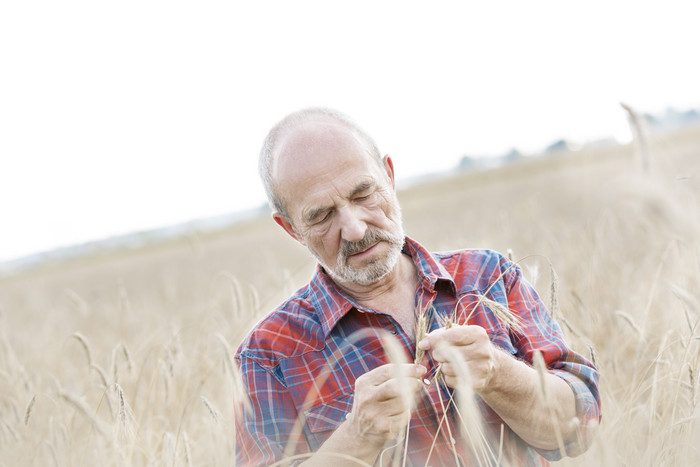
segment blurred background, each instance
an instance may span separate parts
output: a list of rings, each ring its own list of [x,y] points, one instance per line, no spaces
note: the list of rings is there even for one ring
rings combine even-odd
[[[512,256],[560,324],[570,347],[594,361],[600,371],[604,418],[595,442],[585,456],[561,461],[560,465],[699,465],[700,427],[700,102],[696,6],[691,2],[447,2],[383,1],[327,2],[29,1],[0,3],[0,465],[231,466],[236,452],[233,418],[245,403],[234,359],[235,350],[253,324],[304,283],[314,271],[314,259],[270,220],[256,168],[258,148],[270,127],[289,112],[308,106],[332,106],[356,119],[394,160],[406,232],[430,249],[491,248]]]

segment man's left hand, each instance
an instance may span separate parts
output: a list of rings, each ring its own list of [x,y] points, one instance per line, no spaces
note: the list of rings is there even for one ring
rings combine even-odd
[[[464,325],[438,329],[426,335],[417,345],[425,351],[431,351],[433,357],[441,366],[441,371],[444,376],[447,385],[453,388],[458,387],[458,365],[465,364],[468,368],[473,390],[478,393],[486,389],[496,369],[498,357],[498,351],[490,341],[486,331],[481,326],[471,325]],[[454,361],[454,352],[446,351],[447,347],[452,347],[464,363]]]

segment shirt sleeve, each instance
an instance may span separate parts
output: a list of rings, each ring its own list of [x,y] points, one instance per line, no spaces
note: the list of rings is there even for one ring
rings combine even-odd
[[[236,417],[236,465],[245,466],[258,466],[269,465],[283,458],[283,455],[297,418],[296,408],[286,388],[274,374],[274,368],[266,369],[253,359],[238,355],[237,359],[239,363],[244,385],[251,404],[251,410],[240,410]],[[303,433],[301,433],[294,453],[309,452]]]
[[[593,364],[567,346],[561,329],[548,311],[535,290],[523,277],[520,267],[506,260],[502,264],[502,271],[506,271],[504,277],[509,307],[512,311],[518,314],[523,327],[523,333],[513,334],[513,341],[517,351],[517,357],[532,364],[534,351],[539,350],[549,371],[567,382],[574,393],[578,418],[581,426],[580,435],[577,441],[565,446],[568,455],[576,455],[586,450],[590,443],[587,427],[598,425],[601,416],[599,388],[598,387],[599,373]],[[558,450],[538,450],[547,460],[558,460],[563,456]]]

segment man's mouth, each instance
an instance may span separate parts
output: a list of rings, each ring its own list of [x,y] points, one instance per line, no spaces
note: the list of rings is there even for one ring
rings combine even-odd
[[[375,248],[379,243],[380,242],[377,242],[365,249],[356,253],[349,255],[354,257],[361,256],[374,250]]]

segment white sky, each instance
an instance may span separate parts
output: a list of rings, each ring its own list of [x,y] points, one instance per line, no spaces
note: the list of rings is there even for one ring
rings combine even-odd
[[[0,4],[0,262],[41,250],[216,215],[260,205],[265,199],[256,174],[257,150],[269,127],[290,111],[313,104],[334,107],[356,119],[394,159],[398,178],[455,167],[462,155],[500,155],[515,145],[524,152],[539,151],[559,137],[580,143],[608,136],[627,137],[627,125],[620,100],[646,112],[663,112],[669,105],[681,110],[700,108],[697,9],[692,2],[434,1],[220,1],[21,1]]]

